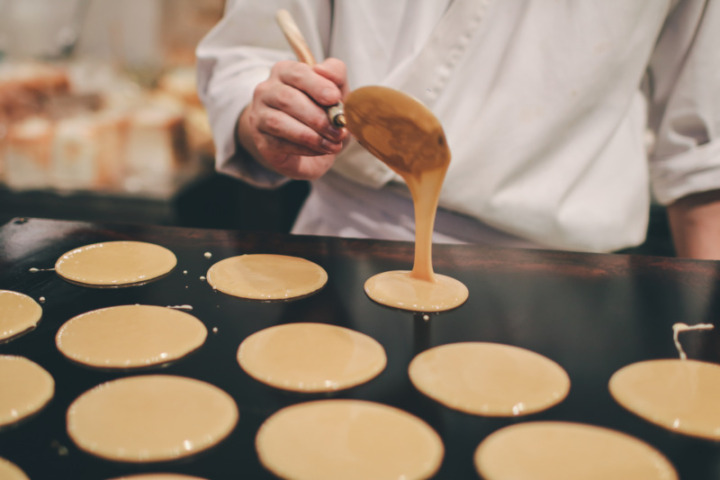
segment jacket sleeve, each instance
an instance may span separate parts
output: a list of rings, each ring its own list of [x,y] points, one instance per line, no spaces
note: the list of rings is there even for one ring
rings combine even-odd
[[[295,58],[275,19],[277,9],[284,8],[290,11],[317,58],[324,58],[329,41],[331,10],[331,0],[291,0],[279,1],[227,0],[223,18],[206,36],[197,47],[198,93],[207,111],[212,129],[216,152],[215,164],[218,171],[240,178],[257,187],[274,188],[285,182],[286,178],[259,165],[236,142],[236,126],[240,113],[250,102],[256,85],[267,78],[273,64],[281,60]]]
[[[701,1],[679,1],[669,16],[658,41],[650,66],[651,89],[650,94],[649,123],[656,134],[655,144],[650,157],[650,172],[655,198],[662,204],[670,204],[678,199],[691,194],[720,188],[720,57],[717,52],[720,41],[720,5],[716,0]]]

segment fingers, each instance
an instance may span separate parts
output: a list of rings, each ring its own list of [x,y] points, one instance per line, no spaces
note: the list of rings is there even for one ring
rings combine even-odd
[[[244,148],[263,164],[281,174],[294,179],[303,180],[313,180],[325,174],[332,165],[336,154],[342,149],[342,144],[328,141],[305,125],[278,111],[270,110],[259,116],[252,106],[244,110],[239,123],[239,138]]]
[[[240,122],[240,138],[245,148],[280,173],[295,179],[314,179],[325,173],[343,147],[343,142],[348,136],[348,130],[331,125],[325,107],[337,104],[342,99],[346,82],[344,63],[338,60],[327,60],[314,68],[302,63],[290,61],[279,62],[272,68],[269,78],[256,87],[251,104],[245,109]]]
[[[314,180],[325,174],[334,162],[335,154],[319,154],[313,149],[309,149],[274,136],[261,133],[256,127],[257,121],[257,116],[252,104],[243,110],[238,120],[238,128],[237,137],[240,144],[249,153],[262,165],[281,174],[294,179],[303,180]]]
[[[343,63],[338,60],[328,63],[328,60],[314,67],[295,62],[277,62],[270,75],[276,74],[279,81],[304,93],[316,103],[326,107],[336,104],[342,100],[341,85],[345,84],[344,75],[344,64],[340,67],[336,63]]]
[[[274,66],[268,79],[257,86],[254,94],[253,105],[256,120],[255,125],[259,132],[298,146],[297,154],[311,154],[319,155],[338,152],[342,147],[342,142],[347,136],[347,131],[330,124],[323,104],[333,105],[341,99],[342,93],[337,85],[327,78],[317,73],[307,65],[296,62],[279,62]],[[344,65],[330,69],[330,76],[342,77],[344,69]]]
[[[322,135],[301,121],[281,111],[273,109],[269,109],[257,119],[256,128],[258,132],[265,137],[265,147],[285,154],[308,155],[321,155],[338,153],[342,148],[342,136],[339,132],[332,135]],[[330,128],[340,132],[337,128],[329,126]]]
[[[326,110],[315,103],[305,94],[296,88],[283,84],[270,86],[267,92],[260,86],[257,93],[266,109],[260,126],[266,133],[287,138],[311,147],[313,143],[319,144],[324,140],[337,143],[342,141],[346,135],[344,131],[331,124],[328,119]],[[319,136],[323,138],[311,138],[307,136],[313,133],[312,137]]]
[[[313,70],[320,75],[326,78],[335,84],[340,90],[343,97],[347,92],[348,89],[347,84],[346,64],[340,60],[333,58],[329,58],[321,63],[314,66]]]
[[[343,133],[338,129],[329,125],[324,112],[319,107],[313,106],[321,111],[312,115],[303,110],[298,114],[303,121],[279,109],[267,107],[263,108],[254,118],[254,129],[256,130],[258,147],[265,156],[271,156],[275,154],[298,155],[321,155],[338,153],[342,148]],[[307,124],[322,123],[322,135]]]

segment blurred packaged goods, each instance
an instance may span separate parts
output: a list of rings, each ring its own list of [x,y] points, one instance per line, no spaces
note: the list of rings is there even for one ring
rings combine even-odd
[[[5,141],[3,170],[5,183],[19,189],[44,189],[50,186],[51,147],[53,136],[53,129],[51,121],[40,117],[32,117],[12,125],[8,130]]]
[[[93,192],[151,198],[168,198],[187,182],[210,169],[214,152],[209,124],[196,92],[194,49],[200,39],[222,15],[224,0],[130,0],[119,2],[108,0],[0,0],[6,14],[0,21],[0,183],[12,191],[45,190],[61,192]]]
[[[154,89],[143,88],[106,67],[94,65],[94,82],[83,72],[92,67],[80,64],[24,64],[2,64],[0,74],[0,180],[11,190],[48,189],[62,191],[92,191],[150,197],[167,197],[207,167],[207,160],[212,157],[212,140],[204,111],[194,98],[194,71],[179,67],[162,76]]]
[[[67,95],[70,90],[70,80],[65,71],[38,63],[12,65],[0,62],[0,122],[5,125],[31,115],[39,114],[44,111],[51,98]]]

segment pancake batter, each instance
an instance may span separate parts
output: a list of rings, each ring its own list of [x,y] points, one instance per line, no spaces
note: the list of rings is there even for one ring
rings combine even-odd
[[[214,446],[230,434],[238,421],[238,409],[232,397],[213,385],[191,378],[167,375],[141,375],[107,382],[85,392],[70,405],[67,414],[67,432],[78,447],[94,455],[110,460],[139,463],[171,460],[189,456]]]
[[[237,356],[240,366],[253,378],[277,388],[302,392],[324,392],[349,388],[366,382],[378,375],[385,368],[387,360],[384,349],[376,340],[364,334],[338,326],[316,323],[295,323],[271,327],[260,331],[246,338],[239,347]]]
[[[1,457],[0,458],[0,479],[7,480],[30,480],[28,476],[15,464]]]
[[[141,474],[119,477],[109,480],[205,480],[204,478],[198,477],[172,473],[151,473],[147,474]]]
[[[211,266],[207,273],[207,281],[215,289],[227,294],[247,299],[262,300],[284,300],[307,296],[321,289],[327,281],[328,277],[326,271],[318,265],[308,260],[292,256],[268,254],[247,254],[224,259]]]
[[[394,308],[416,312],[437,312],[451,310],[463,304],[468,297],[468,290],[464,284],[448,276],[433,273],[433,280],[430,281],[414,278],[409,271],[388,271],[373,276],[366,281],[364,287],[366,293],[370,298],[378,303]]]
[[[39,411],[50,401],[54,394],[55,383],[52,376],[41,366],[26,358],[12,355],[0,355],[0,411],[0,427],[17,422]]]
[[[343,399],[314,401],[294,405],[280,410],[267,419],[260,428],[256,437],[256,446],[261,463],[278,477],[305,480],[426,479],[433,475],[440,466],[444,451],[442,441],[435,431],[420,419],[399,409],[373,402]]]
[[[415,219],[415,240],[414,263],[411,271],[396,271],[381,273],[368,280],[365,285],[365,291],[372,300],[387,306],[418,312],[441,311],[452,309],[464,303],[468,295],[468,290],[461,282],[446,276],[434,275],[432,263],[432,237],[439,198],[451,156],[442,126],[431,110],[414,98],[394,89],[380,86],[365,86],[352,91],[345,99],[345,110],[349,129],[361,145],[382,161],[404,180],[412,196]]]
[[[64,355],[74,361],[90,366],[106,368],[130,368],[150,366],[165,363],[178,359],[199,348],[204,342],[207,336],[207,330],[203,323],[188,313],[171,308],[146,305],[124,305],[95,310],[76,316],[65,323],[59,330],[56,336],[56,345]]]
[[[421,392],[448,407],[471,414],[489,416],[518,416],[539,412],[559,403],[567,396],[570,388],[570,380],[564,369],[550,359],[531,351],[514,346],[479,342],[462,342],[434,347],[419,354],[410,362],[409,375],[412,382]]]
[[[42,307],[32,298],[22,293],[6,290],[0,290],[0,333],[0,341],[6,340],[14,337],[34,328],[40,320],[42,315]]]
[[[687,355],[683,348],[681,343],[679,339],[679,334],[684,332],[698,330],[712,330],[715,326],[711,324],[704,324],[688,325],[679,321],[678,323],[673,324],[672,328],[673,330],[673,339],[676,349],[681,360],[687,359]]]
[[[55,267],[57,274],[69,281],[90,286],[125,286],[142,284],[168,274],[176,265],[177,261],[174,253],[164,247],[150,243],[134,241],[112,241],[87,245],[67,252],[57,260]]]
[[[605,428],[575,423],[557,422],[529,422],[514,425],[500,429],[483,440],[475,452],[474,461],[477,470],[484,480],[513,480],[518,479],[549,480],[609,480],[677,480],[678,476],[672,464],[659,452],[639,439]]]
[[[720,365],[695,360],[662,359],[638,362],[624,367],[613,374],[609,382],[609,390],[616,401],[625,408],[644,419],[674,432],[715,441],[720,440],[720,410],[718,403],[720,396]]]

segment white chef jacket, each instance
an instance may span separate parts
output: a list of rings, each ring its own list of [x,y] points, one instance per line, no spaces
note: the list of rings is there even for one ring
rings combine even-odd
[[[642,243],[645,236],[652,188],[656,199],[664,205],[688,194],[720,188],[720,5],[714,0],[564,0],[296,0],[276,1],[228,0],[225,17],[198,46],[199,93],[209,113],[217,149],[217,168],[259,186],[274,187],[285,180],[236,150],[234,130],[239,113],[249,103],[255,85],[266,78],[273,62],[294,57],[274,18],[277,8],[289,9],[318,59],[334,56],[347,64],[349,89],[371,84],[387,85],[413,95],[431,109],[442,123],[453,156],[441,194],[435,241],[475,241],[589,251],[610,251]],[[412,205],[401,179],[354,141],[339,155],[331,172],[314,183],[294,232],[400,239],[412,239]],[[654,139],[649,148],[648,131]]]

